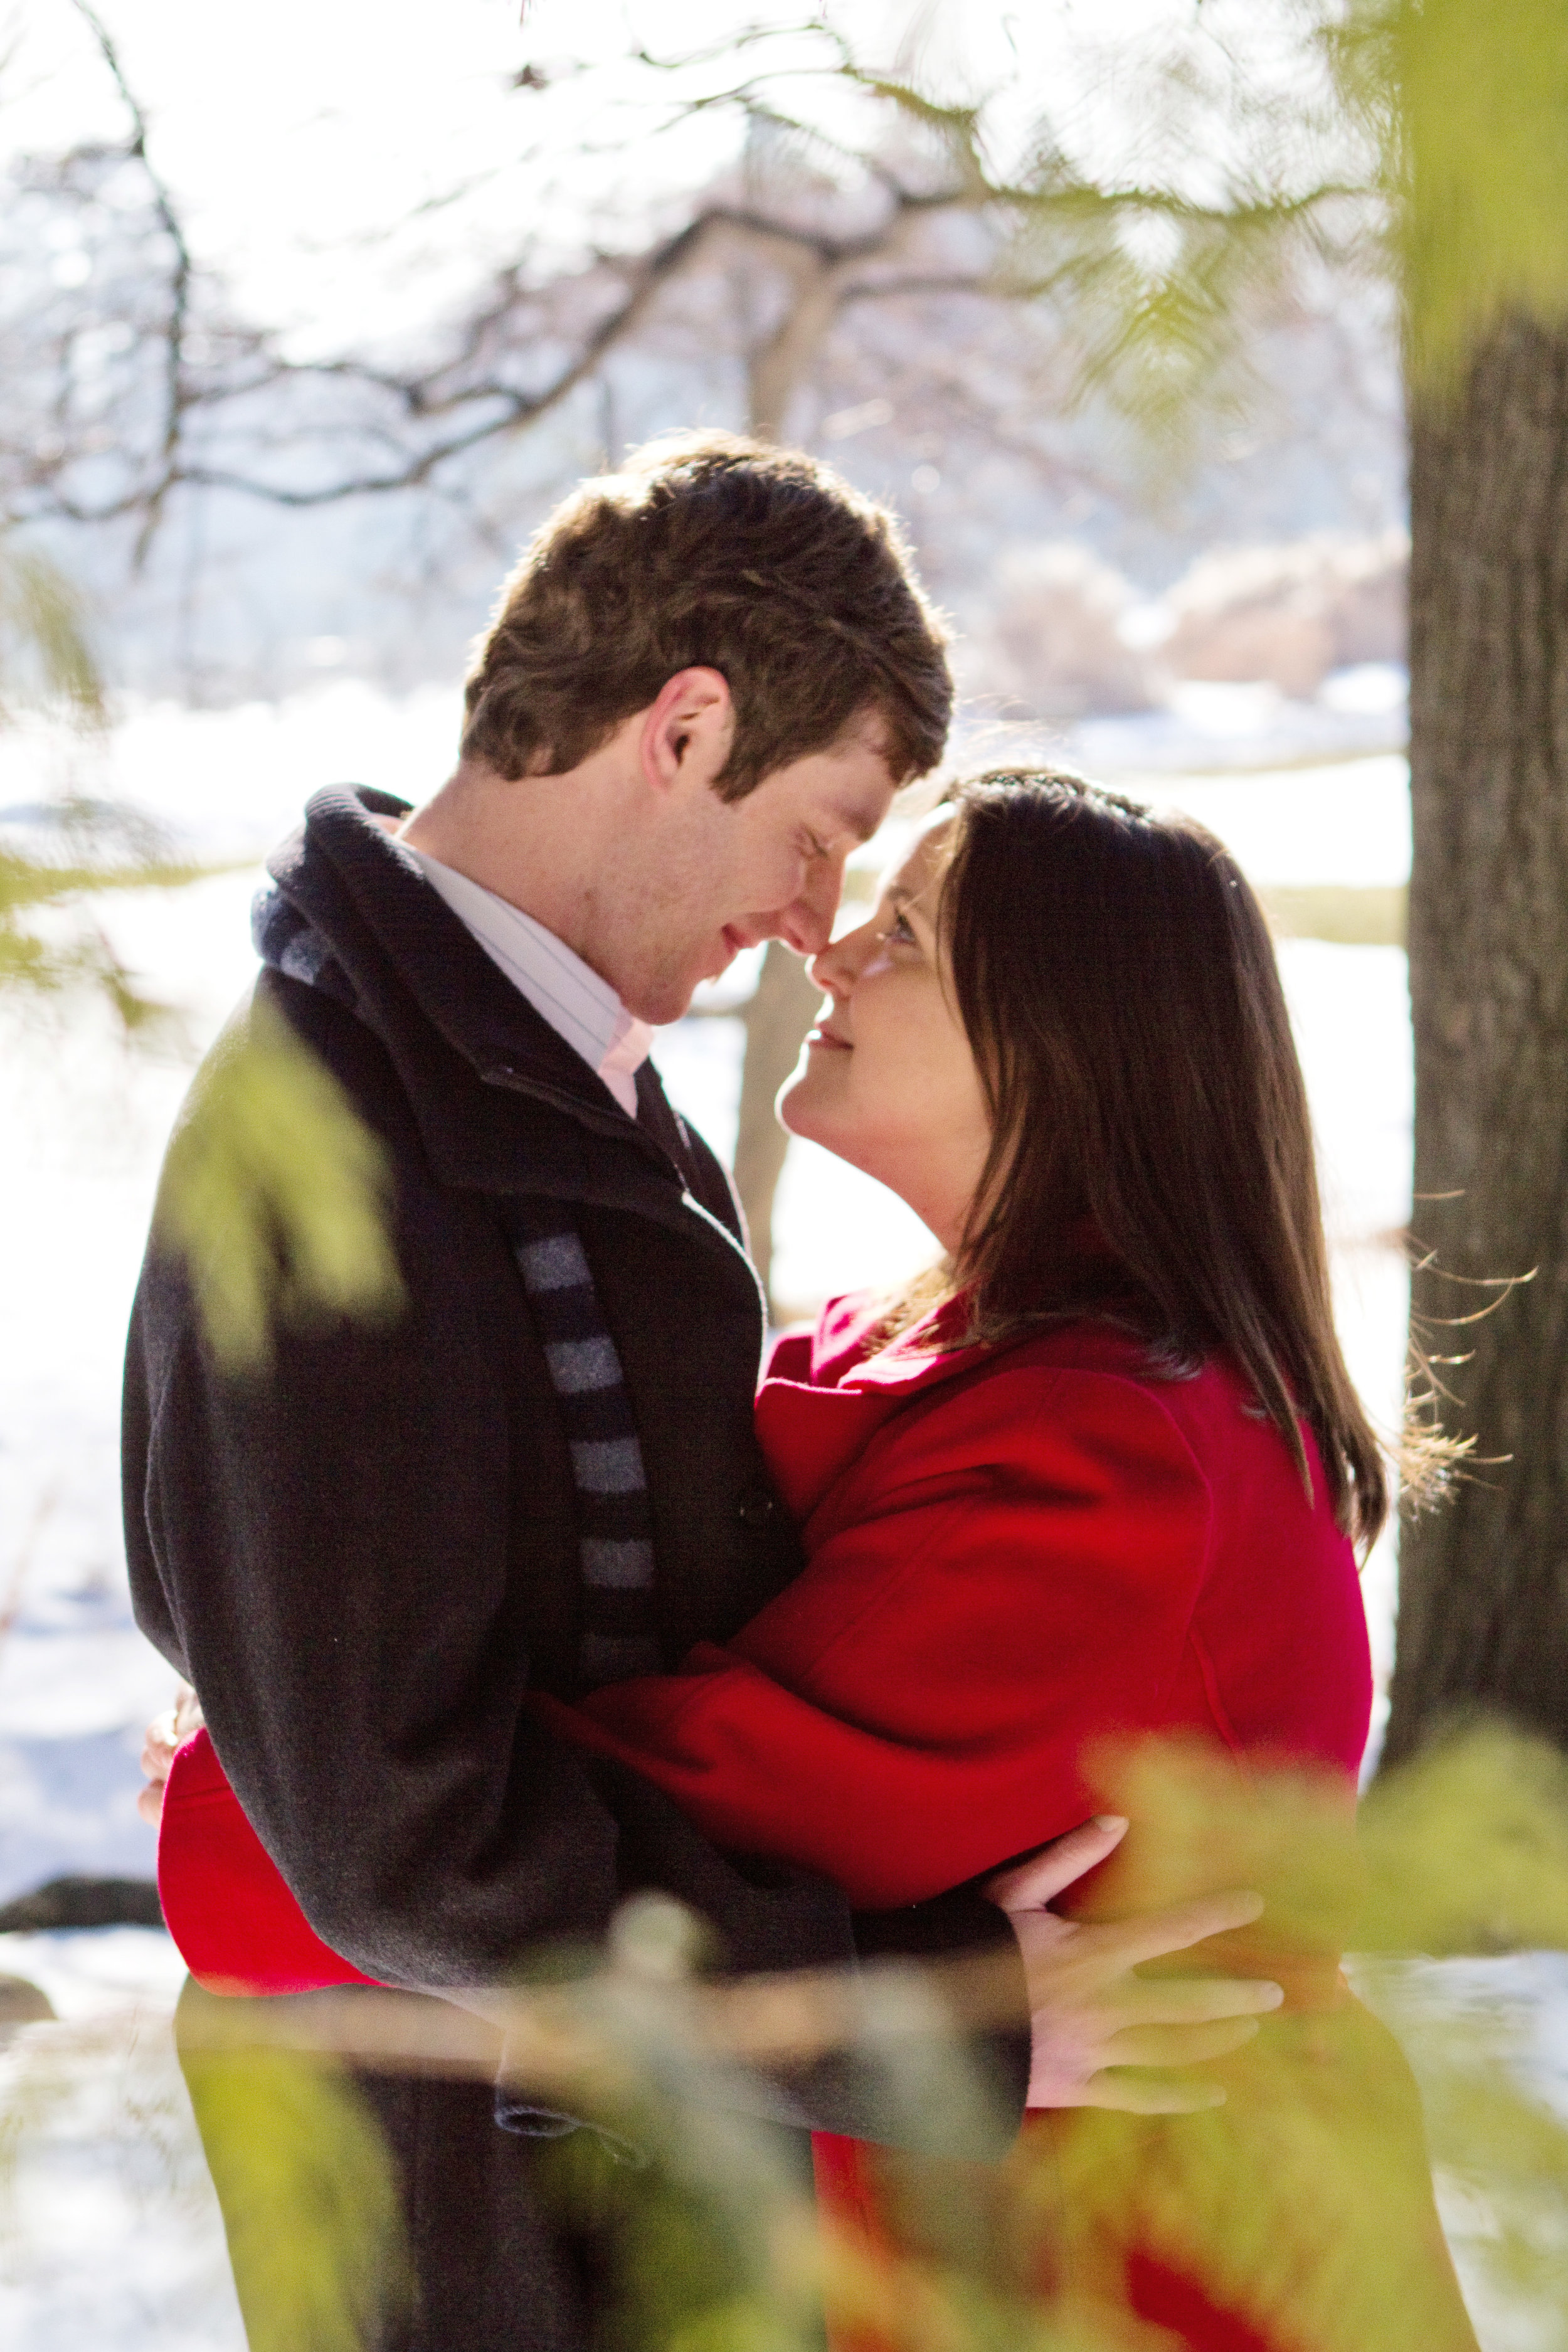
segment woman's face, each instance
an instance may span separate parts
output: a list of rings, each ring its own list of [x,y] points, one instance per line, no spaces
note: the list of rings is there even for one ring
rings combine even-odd
[[[938,943],[935,919],[941,856],[952,817],[940,814],[886,883],[873,917],[815,958],[812,974],[828,993],[798,1067],[779,1098],[779,1116],[789,1131],[811,1139],[879,1180],[903,1198],[949,1250],[958,1242],[990,1148],[991,1129],[978,1070],[954,1003]]]

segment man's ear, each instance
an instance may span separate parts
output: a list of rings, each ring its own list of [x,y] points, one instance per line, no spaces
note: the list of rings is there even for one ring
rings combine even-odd
[[[704,667],[693,667],[673,675],[646,713],[639,739],[640,763],[645,782],[656,792],[669,792],[678,782],[695,782],[708,786],[719,775],[728,758],[734,730],[733,705],[729,686],[721,672]]]

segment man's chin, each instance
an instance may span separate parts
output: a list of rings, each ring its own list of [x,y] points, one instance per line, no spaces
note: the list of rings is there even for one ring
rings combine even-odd
[[[650,977],[639,992],[636,1004],[628,997],[623,1000],[638,1017],[655,1026],[665,1026],[682,1019],[689,1011],[698,988],[722,977],[730,969],[738,950],[731,947],[725,952],[712,954],[697,969]]]
[[[695,980],[689,974],[666,980],[652,981],[637,991],[635,1000],[629,996],[623,998],[627,1009],[638,1019],[657,1028],[671,1025],[684,1017],[690,1008],[697,986],[703,975]]]

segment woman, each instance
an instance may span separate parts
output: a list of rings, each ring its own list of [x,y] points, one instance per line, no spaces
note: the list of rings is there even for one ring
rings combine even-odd
[[[574,1708],[539,1700],[556,1726],[657,1780],[715,1841],[822,1870],[868,1908],[904,1905],[992,1871],[1072,1827],[1115,1792],[1107,1744],[1181,1733],[1250,1790],[1264,1762],[1336,1785],[1348,1813],[1368,1727],[1372,1677],[1353,1552],[1374,1539],[1388,1508],[1388,1473],[1337,1346],[1305,1096],[1268,934],[1253,893],[1217,841],[1066,776],[986,775],[931,822],[869,920],[816,961],[829,1002],[780,1105],[784,1123],[879,1178],[915,1209],[945,1248],[941,1268],[894,1300],[834,1300],[813,1332],[777,1344],[756,1407],[770,1468],[805,1529],[806,1570],[728,1645],[701,1644],[679,1674],[610,1685]],[[1083,2254],[1103,2294],[1195,2347],[1395,2340],[1386,2310],[1363,2340],[1334,2281],[1336,2229],[1281,2213],[1291,2292],[1277,2291],[1280,2243],[1226,2280],[1225,2249],[1198,2225],[1204,2184],[1184,2175],[1195,2125],[1095,2123],[1149,2209]],[[1413,2345],[1471,2342],[1428,2204],[1417,2143],[1384,2220],[1411,2239],[1394,2300]],[[1331,1922],[1261,1948],[1300,2016],[1347,2017]],[[1232,2061],[1224,2172],[1278,2142],[1286,2074],[1273,2059]],[[890,2251],[869,2151],[821,2143],[818,2184],[843,2225]],[[1389,2095],[1390,2063],[1363,2014],[1291,2046],[1319,2065],[1327,2031],[1369,2100]],[[1223,1840],[1202,1855],[1209,1889],[1227,1882]],[[1116,1867],[1136,1874],[1138,1826]]]

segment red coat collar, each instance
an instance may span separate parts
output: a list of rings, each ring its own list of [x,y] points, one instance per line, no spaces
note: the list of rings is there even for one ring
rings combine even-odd
[[[964,1302],[952,1300],[886,1349],[871,1352],[883,1310],[873,1296],[861,1294],[829,1301],[812,1334],[787,1334],[776,1346],[755,1404],[757,1432],[775,1483],[794,1516],[804,1523],[886,1420],[919,1392],[979,1367],[993,1351],[984,1348],[940,1345],[942,1339],[963,1328]]]

